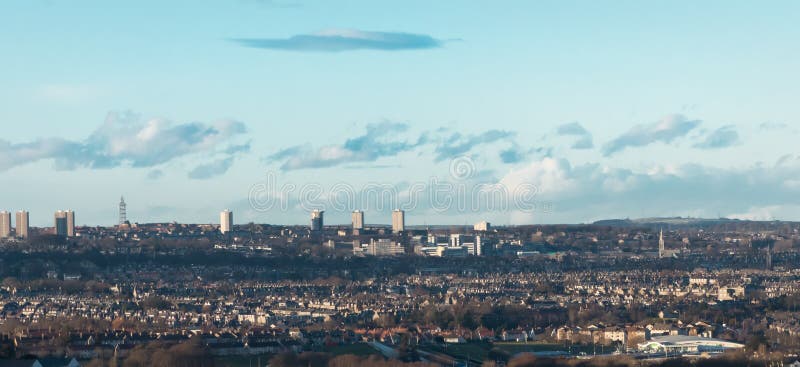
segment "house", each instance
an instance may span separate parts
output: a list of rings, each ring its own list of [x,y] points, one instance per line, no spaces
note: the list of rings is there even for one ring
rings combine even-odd
[[[501,338],[503,341],[526,342],[528,339],[528,335],[525,331],[519,330],[512,331],[505,331],[501,334]]]
[[[603,339],[606,343],[619,342],[623,344],[627,343],[627,333],[625,329],[621,327],[610,327],[603,330]]]
[[[488,329],[484,327],[479,327],[479,328],[475,330],[475,334],[479,340],[490,340],[494,338],[495,334],[493,330]]]
[[[555,330],[556,341],[557,340],[571,340],[573,333],[574,333],[573,328],[566,326],[562,326]]]

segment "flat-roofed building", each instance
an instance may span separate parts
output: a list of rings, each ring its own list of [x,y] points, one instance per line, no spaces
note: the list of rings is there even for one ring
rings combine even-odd
[[[55,213],[54,218],[55,221],[54,226],[55,234],[60,236],[69,237],[75,237],[75,215],[74,211],[70,210],[64,211],[60,210]]]
[[[392,228],[393,232],[398,233],[405,231],[404,211],[399,209],[395,209],[392,213]]]
[[[0,211],[0,238],[7,238],[11,236],[11,214],[7,211]]]
[[[390,239],[372,239],[367,249],[367,254],[374,256],[392,256],[401,255],[405,253],[405,248],[401,244]]]
[[[58,210],[54,215],[54,234],[60,236],[67,237],[67,220],[66,211]]]
[[[310,227],[311,231],[322,231],[324,226],[324,222],[323,218],[324,214],[324,211],[318,210],[313,210],[311,213],[311,223]]]
[[[353,211],[351,216],[352,222],[352,229],[363,229],[364,227],[364,212],[359,210],[354,210],[356,211]]]
[[[654,337],[650,340],[638,344],[639,351],[652,353],[683,354],[712,353],[718,353],[735,349],[741,349],[745,346],[742,344],[719,339],[680,335],[664,336]]]
[[[30,230],[29,223],[29,212],[27,211],[21,210],[16,213],[16,225],[15,229],[16,231],[15,236],[21,238],[28,238]]]
[[[224,234],[232,230],[233,220],[233,212],[227,209],[220,213],[220,233]]]
[[[75,232],[75,215],[74,211],[70,210],[68,210],[64,213],[66,213],[67,227],[67,236],[70,237],[74,237],[76,233]]]

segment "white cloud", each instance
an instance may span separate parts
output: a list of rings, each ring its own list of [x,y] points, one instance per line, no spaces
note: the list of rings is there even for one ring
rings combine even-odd
[[[246,133],[246,125],[237,121],[222,120],[209,123],[192,122],[179,124],[160,119],[152,119],[143,124],[139,120],[138,115],[131,113],[110,113],[103,124],[86,139],[82,141],[73,141],[60,138],[42,138],[31,142],[17,143],[0,140],[0,172],[16,166],[46,159],[52,159],[57,169],[72,169],[80,167],[99,168],[110,168],[126,165],[137,167],[152,167],[169,161],[176,158],[203,152],[212,152],[226,144],[234,143],[235,138]]]
[[[548,158],[530,163],[527,167],[510,172],[500,180],[511,192],[516,185],[533,184],[540,188],[537,199],[554,204],[553,218],[569,218],[573,220],[589,220],[612,217],[634,217],[702,213],[710,217],[732,212],[743,218],[749,214],[763,218],[767,215],[787,219],[797,219],[796,212],[786,211],[787,203],[796,203],[800,187],[786,182],[792,182],[800,173],[800,158],[784,158],[773,165],[764,164],[728,169],[722,169],[698,165],[667,166],[657,167],[640,172],[619,168],[612,168],[591,163],[572,167],[567,161]]]
[[[499,184],[509,188],[514,188],[524,184],[533,184],[540,192],[557,193],[571,190],[574,183],[571,177],[571,168],[568,161],[561,159],[556,159],[547,157],[539,161],[535,161],[521,168],[513,170],[500,179]]]

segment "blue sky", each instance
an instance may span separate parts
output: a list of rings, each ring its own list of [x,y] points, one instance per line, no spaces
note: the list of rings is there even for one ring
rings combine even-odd
[[[54,210],[74,208],[78,224],[114,224],[119,195],[125,195],[132,221],[215,222],[221,209],[233,208],[238,222],[307,223],[306,207],[289,197],[285,209],[255,210],[251,204],[252,189],[273,173],[280,184],[332,186],[344,182],[360,192],[366,184],[388,184],[400,190],[435,177],[452,181],[452,159],[467,157],[474,173],[454,180],[463,185],[534,185],[542,210],[436,210],[422,202],[407,214],[408,223],[470,223],[484,218],[500,224],[585,222],[603,218],[680,215],[800,220],[800,162],[796,147],[799,134],[800,56],[800,3],[789,1],[760,2],[744,1],[665,2],[633,1],[334,1],[276,0],[125,2],[46,0],[0,2],[0,42],[6,46],[0,58],[0,118],[3,128],[0,146],[0,209],[30,209],[32,224],[51,225]],[[367,223],[389,222],[389,211],[367,208]],[[347,222],[348,214],[328,208],[328,223]]]

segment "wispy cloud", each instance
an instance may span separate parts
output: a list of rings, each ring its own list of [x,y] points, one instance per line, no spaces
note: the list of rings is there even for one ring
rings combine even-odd
[[[573,122],[561,125],[557,129],[556,133],[561,136],[574,136],[578,138],[572,145],[572,149],[590,149],[594,147],[592,134],[587,130],[578,122]]]
[[[435,161],[440,161],[462,155],[467,153],[478,146],[491,143],[502,140],[509,139],[515,136],[515,132],[500,130],[491,130],[475,135],[463,135],[460,133],[454,133],[443,139],[441,143],[435,148]]]
[[[237,145],[231,145],[223,151],[224,158],[217,159],[211,162],[200,164],[187,173],[190,179],[207,179],[222,175],[232,166],[235,158],[240,155],[250,151],[251,143],[247,142],[248,143]]]
[[[160,179],[164,174],[162,170],[158,169],[153,169],[147,173],[147,179],[154,180]]]
[[[233,155],[225,158],[219,159],[209,163],[199,165],[193,169],[188,173],[188,177],[192,179],[209,179],[224,174],[229,169],[233,162],[234,158]]]
[[[764,132],[781,132],[793,134],[800,134],[800,130],[795,127],[789,125],[789,124],[781,122],[766,122],[759,124],[758,129]]]
[[[224,150],[224,153],[228,155],[235,155],[249,152],[251,147],[251,143],[249,140],[248,142],[243,144],[237,145],[231,145]]]
[[[788,124],[779,122],[765,122],[760,124],[759,125],[759,129],[767,131],[780,130],[787,129],[789,128]]]
[[[728,147],[740,143],[739,135],[734,126],[728,125],[717,129],[708,134],[704,140],[693,145],[694,147],[702,149],[716,149]]]
[[[283,149],[267,157],[266,160],[271,162],[282,161],[281,169],[288,170],[331,167],[347,163],[360,162],[372,162],[382,157],[393,156],[413,149],[428,142],[425,133],[413,142],[396,138],[398,134],[404,132],[408,129],[408,125],[404,123],[388,122],[383,122],[366,125],[366,132],[362,135],[348,139],[342,145],[328,145],[317,148],[307,145],[298,145]]]
[[[193,122],[178,124],[162,119],[152,119],[142,123],[138,115],[128,112],[109,114],[104,123],[83,141],[74,141],[61,138],[43,138],[24,143],[14,143],[0,139],[0,171],[5,171],[13,167],[41,160],[52,159],[57,169],[68,170],[81,167],[98,168],[110,168],[126,165],[134,167],[152,167],[180,157],[202,152],[211,152],[246,132],[246,127],[242,122],[226,120],[209,123]]]
[[[552,155],[552,147],[541,147],[525,149],[513,142],[511,147],[500,151],[499,156],[502,163],[510,164],[519,163],[531,158],[532,157],[537,158],[548,157]]]
[[[428,35],[398,32],[379,32],[350,29],[328,29],[316,33],[296,35],[286,38],[239,38],[231,40],[241,45],[248,47],[277,50],[308,52],[339,52],[359,50],[372,50],[391,51],[438,48],[443,46],[444,42]]]
[[[501,154],[501,160],[509,161],[519,161],[535,150],[521,150],[514,141],[515,132],[499,130],[490,130],[475,134],[462,134],[446,128],[440,128],[414,135],[407,133],[409,125],[395,122],[380,122],[366,125],[366,133],[347,139],[343,144],[333,144],[316,147],[309,144],[294,145],[280,150],[266,157],[265,161],[271,163],[280,163],[281,170],[292,170],[330,167],[361,162],[374,162],[383,157],[392,157],[402,153],[416,150],[425,147],[433,147],[434,162],[438,162],[473,152],[481,146],[500,141],[507,141],[507,148]],[[421,153],[430,154],[429,150]]]
[[[657,142],[670,143],[676,139],[684,136],[700,125],[701,121],[697,120],[688,120],[685,116],[678,114],[673,115],[669,115],[654,123],[648,124],[637,125],[624,134],[607,143],[603,148],[603,152],[604,156],[610,156],[623,150],[630,147],[643,147]]]

